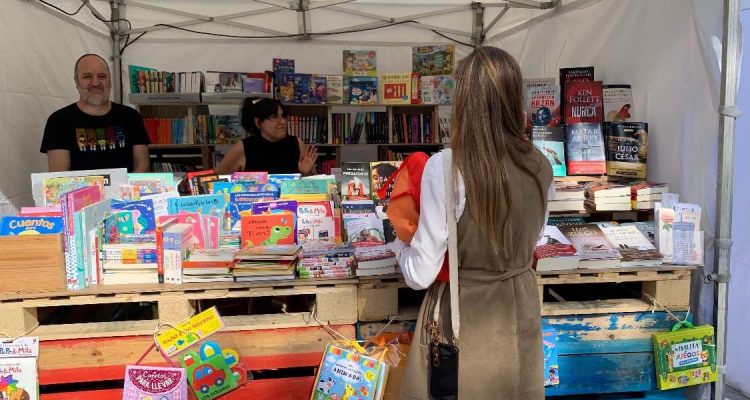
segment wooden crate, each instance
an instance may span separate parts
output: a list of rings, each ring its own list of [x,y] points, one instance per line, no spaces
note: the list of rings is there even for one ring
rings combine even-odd
[[[357,298],[358,321],[386,321],[390,319],[401,321],[416,320],[421,301],[426,291],[416,291],[408,287],[401,275],[367,278],[363,277],[359,279]],[[403,300],[407,296],[411,301]]]
[[[692,268],[680,266],[662,266],[660,267],[639,267],[602,270],[577,270],[550,272],[537,272],[537,280],[543,316],[611,313],[636,312],[652,310],[654,301],[671,310],[686,310],[689,306]],[[597,293],[598,298],[584,301],[571,301],[556,294],[558,287],[573,289],[583,288],[582,284],[607,284],[613,287],[623,283],[633,283],[636,289],[628,288],[629,294],[625,297],[617,297],[612,293]],[[559,301],[543,302],[545,296],[555,298]]]
[[[323,323],[340,324],[353,324],[357,321],[356,294],[356,280],[318,281],[297,280],[290,282],[236,283],[232,282],[176,285],[124,285],[102,286],[79,291],[52,291],[17,294],[0,293],[0,332],[13,336],[28,334],[39,336],[41,340],[70,339],[148,335],[153,333],[159,323],[174,324],[194,314],[197,301],[208,300],[292,296],[309,296],[314,298],[315,318]],[[109,322],[71,323],[55,325],[43,323],[42,314],[48,311],[47,307],[54,307],[58,310],[82,305],[140,303],[152,304],[156,310],[154,319]],[[311,309],[300,312],[227,316],[223,318],[229,331],[310,326],[317,325]]]
[[[63,248],[62,235],[21,235],[19,236],[0,236],[0,273],[3,277],[0,281],[0,292],[15,293],[21,293],[38,290],[66,290],[66,277]]]

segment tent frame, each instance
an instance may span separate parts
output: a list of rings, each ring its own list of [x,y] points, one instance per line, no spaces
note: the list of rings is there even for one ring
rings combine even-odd
[[[551,9],[559,6],[562,0],[512,0],[489,3],[473,2],[469,4],[396,18],[344,8],[340,4],[351,3],[357,0],[323,0],[315,2],[308,0],[252,0],[270,6],[265,8],[213,17],[145,4],[132,0],[109,0],[112,20],[116,21],[123,16],[127,5],[189,18],[169,25],[184,27],[208,22],[279,36],[309,40],[314,39],[315,33],[310,32],[311,22],[310,11],[321,8],[340,13],[373,19],[373,22],[321,32],[327,34],[357,29],[369,29],[397,24],[406,24],[418,28],[470,38],[473,45],[477,46],[483,43],[486,35],[511,8]],[[740,0],[724,0],[720,96],[721,102],[719,109],[719,149],[717,175],[717,192],[715,232],[716,236],[715,271],[708,277],[718,285],[715,294],[715,314],[718,378],[712,392],[714,399],[723,399],[725,381],[728,287],[730,280],[730,255],[733,242],[731,238],[735,128],[739,111],[736,104],[740,63]],[[288,33],[234,21],[234,19],[280,11],[292,11],[298,14],[298,33]],[[170,29],[167,25],[133,29],[123,29],[121,22],[106,22],[111,37],[113,66],[116,71],[121,71],[120,41],[123,36]],[[416,22],[417,19],[453,13],[472,10],[472,25],[470,31],[463,31]],[[98,36],[105,35],[75,19],[53,11],[37,2],[32,2],[38,7],[70,23],[78,26]],[[120,74],[113,74],[113,87],[115,98],[122,99]],[[489,24],[484,24],[485,8],[502,8]],[[88,0],[80,0],[101,20],[106,20]]]

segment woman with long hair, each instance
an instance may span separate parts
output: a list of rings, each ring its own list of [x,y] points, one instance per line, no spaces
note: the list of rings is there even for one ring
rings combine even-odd
[[[445,343],[451,336],[449,289],[440,291],[436,282],[448,247],[443,161],[445,157],[451,166],[455,204],[448,205],[457,218],[457,240],[460,334],[458,372],[458,399],[544,399],[540,303],[535,276],[531,267],[535,245],[545,224],[547,196],[552,186],[551,164],[530,142],[524,130],[522,77],[519,65],[506,51],[492,47],[479,47],[459,63],[455,74],[456,86],[451,119],[451,149],[433,155],[426,164],[422,178],[419,225],[411,243],[397,242],[393,245],[407,284],[414,289],[429,289],[421,308],[401,390],[401,399],[430,399],[428,385],[430,324],[436,303],[440,301],[439,327]]]

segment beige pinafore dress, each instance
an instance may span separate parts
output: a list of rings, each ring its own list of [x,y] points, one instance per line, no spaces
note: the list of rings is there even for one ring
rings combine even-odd
[[[531,268],[533,251],[544,223],[547,192],[552,179],[550,163],[535,148],[527,160],[532,175],[509,163],[508,170],[512,191],[512,218],[510,230],[511,242],[508,257],[494,254],[468,211],[469,204],[457,223],[460,325],[458,400],[544,400],[543,364],[540,306],[535,276]],[[421,307],[401,389],[401,399],[428,399],[428,357],[429,325],[437,298],[439,282],[429,289]],[[440,315],[441,334],[451,336],[449,289],[446,284],[441,300]],[[542,190],[541,194],[534,180],[539,180]]]

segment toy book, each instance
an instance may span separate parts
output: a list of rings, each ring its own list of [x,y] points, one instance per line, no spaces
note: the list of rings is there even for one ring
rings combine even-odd
[[[57,234],[63,232],[63,217],[24,217],[4,216],[0,222],[0,236],[28,235],[49,234]]]
[[[187,400],[187,382],[184,368],[171,368],[147,366],[129,365],[126,367],[123,396],[123,400],[141,400],[149,398],[163,400]]]
[[[247,373],[239,362],[239,357],[236,351],[230,348],[222,348],[220,344],[212,339],[201,344],[198,351],[188,351],[180,356],[180,365],[186,370],[187,382],[197,400],[209,400],[217,398],[235,389],[245,382],[247,378]]]
[[[716,362],[716,350],[713,327],[709,325],[694,327],[688,322],[678,324],[669,332],[654,334],[653,339],[654,356],[656,364],[657,384],[660,390],[664,390],[712,382],[718,380],[718,374]]]
[[[433,45],[431,46],[422,46],[412,47],[412,72],[418,73],[422,76],[445,75],[451,75],[453,72],[455,56],[455,45]]]
[[[21,337],[11,341],[0,341],[0,399],[17,400],[39,400],[39,391],[37,365],[37,360],[39,353],[39,340],[35,337]]]
[[[315,382],[314,390],[311,396],[310,400],[322,400],[349,399],[374,400],[382,398],[381,382],[387,379],[388,370],[387,365],[381,359],[365,354],[362,348],[357,348],[338,342],[332,342],[326,347]]]
[[[353,76],[364,76],[377,77],[377,68],[376,51],[372,50],[343,50],[343,69],[344,75]]]
[[[559,385],[560,382],[559,377],[558,352],[557,345],[557,336],[555,328],[545,328],[542,330],[543,344],[544,370],[544,378],[545,386]]]
[[[289,244],[296,244],[295,227],[295,214],[287,211],[277,213],[254,215],[241,215],[241,239],[242,247],[255,246],[259,245],[263,246]]]

